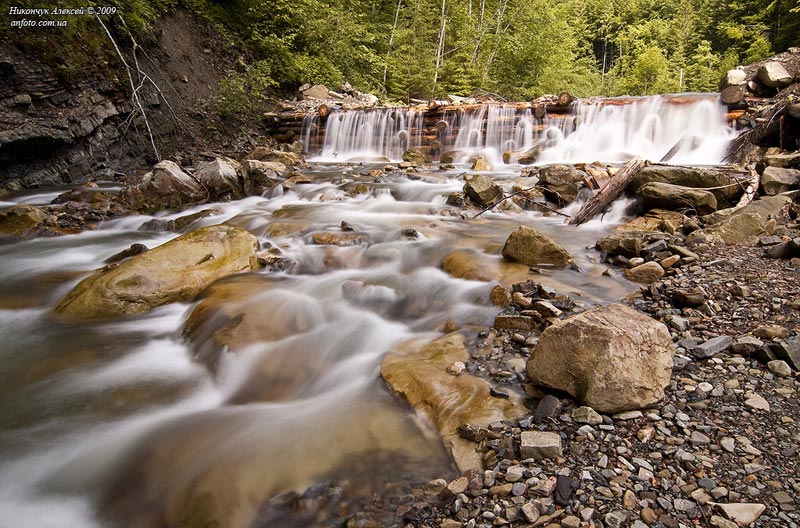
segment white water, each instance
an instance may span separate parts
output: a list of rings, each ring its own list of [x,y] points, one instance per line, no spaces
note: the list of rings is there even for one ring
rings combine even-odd
[[[574,118],[560,119],[545,116],[540,122],[532,116],[529,109],[516,109],[513,105],[489,104],[462,112],[447,111],[433,129],[423,130],[424,111],[408,109],[360,110],[336,111],[327,118],[322,151],[307,153],[319,161],[399,159],[405,149],[415,147],[432,148],[435,153],[457,151],[456,161],[465,162],[477,151],[487,156],[495,168],[502,165],[503,153],[510,151],[522,152],[538,145],[545,147],[536,163],[623,162],[636,156],[659,162],[677,143],[681,144],[670,161],[676,163],[707,165],[720,163],[736,131],[726,123],[727,108],[720,103],[716,95],[685,94],[678,96],[654,96],[624,99],[606,99],[591,103],[580,101],[573,104]],[[309,145],[312,125],[319,126],[316,117],[305,121],[304,139]]]
[[[424,461],[427,473],[411,475],[423,479],[446,475],[451,468],[437,440],[428,438],[379,381],[381,357],[402,339],[434,335],[443,322],[452,321],[463,327],[490,325],[497,310],[487,300],[493,284],[453,278],[439,269],[443,256],[455,249],[469,249],[510,283],[529,278],[527,267],[505,263],[499,254],[506,236],[519,224],[533,225],[561,241],[575,256],[584,273],[553,269],[532,277],[590,303],[620,298],[629,288],[621,280],[604,276],[585,247],[622,218],[622,207],[601,221],[576,229],[563,225],[562,219],[529,212],[510,215],[494,211],[467,222],[444,205],[446,195],[464,186],[456,171],[376,180],[365,169],[322,169],[310,173],[315,181],[274,198],[255,197],[215,206],[219,213],[196,221],[191,229],[224,221],[250,229],[263,245],[272,244],[297,264],[287,272],[265,272],[241,277],[248,295],[225,304],[234,313],[251,314],[282,331],[276,338],[264,336],[235,354],[224,353],[216,375],[192,360],[195,344],[184,342],[179,333],[194,304],[171,304],[145,315],[88,324],[61,324],[50,317],[51,308],[80,279],[103,265],[102,260],[136,242],[153,247],[179,235],[140,230],[153,217],[135,216],[102,223],[96,231],[4,245],[0,258],[0,388],[0,528],[156,526],[167,504],[180,503],[196,486],[209,491],[231,514],[231,526],[247,526],[260,500],[288,489],[301,490],[315,479],[347,470],[350,458],[377,448],[403,454],[412,461]],[[365,242],[348,248],[312,245],[311,232],[336,231],[344,220],[361,234]],[[279,221],[299,226],[296,232],[270,238],[268,228]],[[528,182],[512,173],[496,178],[506,189]],[[347,192],[355,181],[368,185],[369,193],[352,196]],[[414,241],[401,233],[410,227],[420,234]]]

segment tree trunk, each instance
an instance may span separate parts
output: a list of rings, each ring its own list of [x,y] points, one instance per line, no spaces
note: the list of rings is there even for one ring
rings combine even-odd
[[[749,182],[743,194],[734,209],[738,209],[750,203],[754,198],[758,191],[760,185],[761,177],[755,169],[752,166],[748,168],[750,175]]]
[[[398,24],[399,16],[400,9],[402,4],[402,0],[398,0],[393,24],[389,39],[387,52],[386,59],[386,64],[384,65],[383,76],[383,84],[385,88],[387,78],[388,68],[388,61],[392,50],[394,33],[395,33]]]
[[[603,211],[608,205],[622,193],[632,178],[647,162],[643,159],[637,157],[627,162],[608,182],[601,190],[584,203],[579,212],[568,220],[568,223],[572,225],[579,225],[591,219],[595,216]]]
[[[730,86],[723,89],[721,93],[721,100],[724,104],[729,105],[737,105],[743,100],[744,96],[744,86]]]
[[[445,34],[446,26],[446,0],[442,0],[441,17],[441,22],[438,39],[436,54],[435,69],[433,81],[434,89],[438,81],[438,77],[444,51]]]

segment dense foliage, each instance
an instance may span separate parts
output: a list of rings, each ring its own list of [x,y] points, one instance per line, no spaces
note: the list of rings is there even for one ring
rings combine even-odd
[[[468,95],[484,91],[518,99],[566,90],[578,95],[607,95],[686,91],[714,91],[723,70],[763,58],[800,43],[800,0],[154,0],[111,0],[134,33],[144,36],[155,18],[183,6],[217,26],[224,37],[247,50],[245,62],[222,84],[225,108],[229,111],[262,97],[266,89],[294,88],[304,83],[321,83],[337,89],[345,80],[358,89],[400,99],[434,97],[449,93]],[[97,21],[87,16],[69,30],[80,35],[79,48],[95,42],[82,30]],[[12,5],[53,7],[61,1],[15,0]],[[53,50],[63,47],[60,64],[70,64],[69,37]],[[109,22],[110,27],[119,27],[119,16]],[[13,2],[0,0],[4,10]],[[95,44],[104,43],[101,34]]]
[[[329,0],[232,0],[224,3],[225,24],[248,42],[260,60],[267,61],[275,81],[280,84],[323,83],[336,87],[346,80],[361,89],[404,99],[411,97],[426,98],[448,93],[466,95],[483,90],[516,99],[567,90],[579,95],[600,94],[642,94],[671,91],[714,91],[723,70],[763,58],[800,43],[800,0]]]

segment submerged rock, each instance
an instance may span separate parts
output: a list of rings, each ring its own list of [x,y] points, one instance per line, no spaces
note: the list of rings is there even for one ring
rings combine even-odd
[[[527,364],[528,375],[534,383],[569,393],[583,404],[603,413],[615,413],[627,410],[639,409],[655,404],[664,397],[664,389],[669,382],[675,349],[666,326],[635,310],[618,304],[595,308],[556,323],[544,331]]]
[[[527,226],[520,226],[508,236],[501,254],[507,259],[530,266],[541,266],[568,267],[575,263],[567,251],[550,238]]]
[[[471,250],[457,250],[448,254],[443,260],[441,266],[444,271],[453,277],[486,282],[500,279],[501,273],[497,266],[492,263],[488,263],[481,253]]]
[[[559,164],[554,164],[542,168],[539,173],[539,180],[538,184],[545,189],[545,196],[551,201],[561,204],[570,203],[576,199],[580,190],[584,185],[584,174],[571,165]]]
[[[211,283],[218,279],[232,274],[250,270],[258,244],[257,239],[242,228],[219,224],[191,232],[144,253],[132,257],[113,268],[97,272],[80,282],[55,308],[56,315],[69,319],[98,319],[145,312],[165,304],[192,300]]]
[[[499,420],[519,418],[526,413],[518,394],[510,393],[508,399],[493,397],[490,393],[491,385],[486,381],[466,373],[456,377],[446,371],[455,362],[465,362],[470,359],[463,336],[459,333],[451,333],[421,346],[418,341],[403,344],[385,357],[381,366],[381,375],[393,391],[398,394],[435,426],[461,471],[482,467],[480,454],[475,451],[476,444],[461,437],[457,431],[460,425],[486,426]]]
[[[425,154],[419,149],[413,148],[405,151],[402,156],[403,161],[404,161],[420,165],[428,163],[429,161]]]

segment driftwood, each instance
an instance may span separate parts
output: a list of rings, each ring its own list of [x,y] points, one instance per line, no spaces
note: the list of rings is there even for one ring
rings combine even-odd
[[[749,183],[745,189],[743,194],[734,209],[738,209],[747,205],[754,199],[760,186],[761,176],[752,166],[748,167],[750,175]]]
[[[588,200],[584,204],[576,215],[572,216],[567,223],[573,225],[579,225],[584,223],[603,211],[605,207],[620,195],[624,190],[632,178],[647,162],[643,158],[636,157],[625,164],[608,182],[605,186]]]

